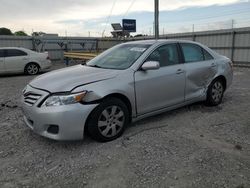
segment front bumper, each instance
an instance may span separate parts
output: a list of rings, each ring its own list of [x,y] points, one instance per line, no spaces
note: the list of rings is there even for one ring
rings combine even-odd
[[[39,99],[34,105],[30,106],[25,103],[24,97],[22,97],[22,108],[24,116],[24,121],[26,125],[30,128],[36,133],[40,135],[51,139],[58,140],[76,140],[83,139],[84,135],[84,126],[86,122],[87,118],[91,112],[98,104],[84,105],[79,103],[68,105],[52,107],[38,107],[39,101],[43,99]],[[52,133],[48,129],[52,126],[58,126],[58,133]],[[30,88],[33,90],[37,90],[38,89]]]

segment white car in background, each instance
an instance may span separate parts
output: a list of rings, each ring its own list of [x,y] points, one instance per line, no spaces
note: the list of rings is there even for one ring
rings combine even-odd
[[[51,62],[49,58],[49,56],[47,52],[41,53],[36,52],[28,49],[15,47],[3,47],[1,48],[0,49],[0,74],[11,73],[23,73],[27,74],[32,75],[38,74],[41,71],[48,70],[51,66]]]

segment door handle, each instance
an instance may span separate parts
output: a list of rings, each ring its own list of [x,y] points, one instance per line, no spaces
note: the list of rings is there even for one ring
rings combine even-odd
[[[216,63],[212,63],[211,66],[212,67],[216,67]]]
[[[180,74],[184,72],[182,69],[178,69],[176,72],[176,74]]]

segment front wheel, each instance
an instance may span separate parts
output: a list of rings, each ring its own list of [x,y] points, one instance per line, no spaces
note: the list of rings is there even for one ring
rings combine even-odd
[[[207,99],[206,101],[207,105],[211,106],[215,106],[220,104],[222,101],[223,96],[225,88],[224,89],[223,82],[219,79],[217,79],[213,81],[210,85],[207,92]]]
[[[106,99],[98,106],[94,110],[90,115],[87,125],[88,130],[91,137],[98,141],[105,142],[113,140],[121,136],[125,129],[125,128],[129,121],[129,113],[127,107],[120,99],[114,98],[109,98],[107,99]]]

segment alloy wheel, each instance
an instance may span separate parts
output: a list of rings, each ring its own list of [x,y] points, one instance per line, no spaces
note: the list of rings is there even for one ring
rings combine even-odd
[[[99,117],[98,122],[98,129],[103,136],[108,138],[116,136],[122,129],[124,125],[125,121],[125,117],[124,113],[120,107],[113,105],[115,106],[110,106],[104,109]]]
[[[28,64],[27,70],[28,74],[33,75],[37,74],[39,70],[38,66],[34,64],[30,64],[29,66]]]
[[[216,103],[220,101],[223,95],[223,86],[221,82],[217,81],[218,82],[215,82],[212,88],[212,98]]]

